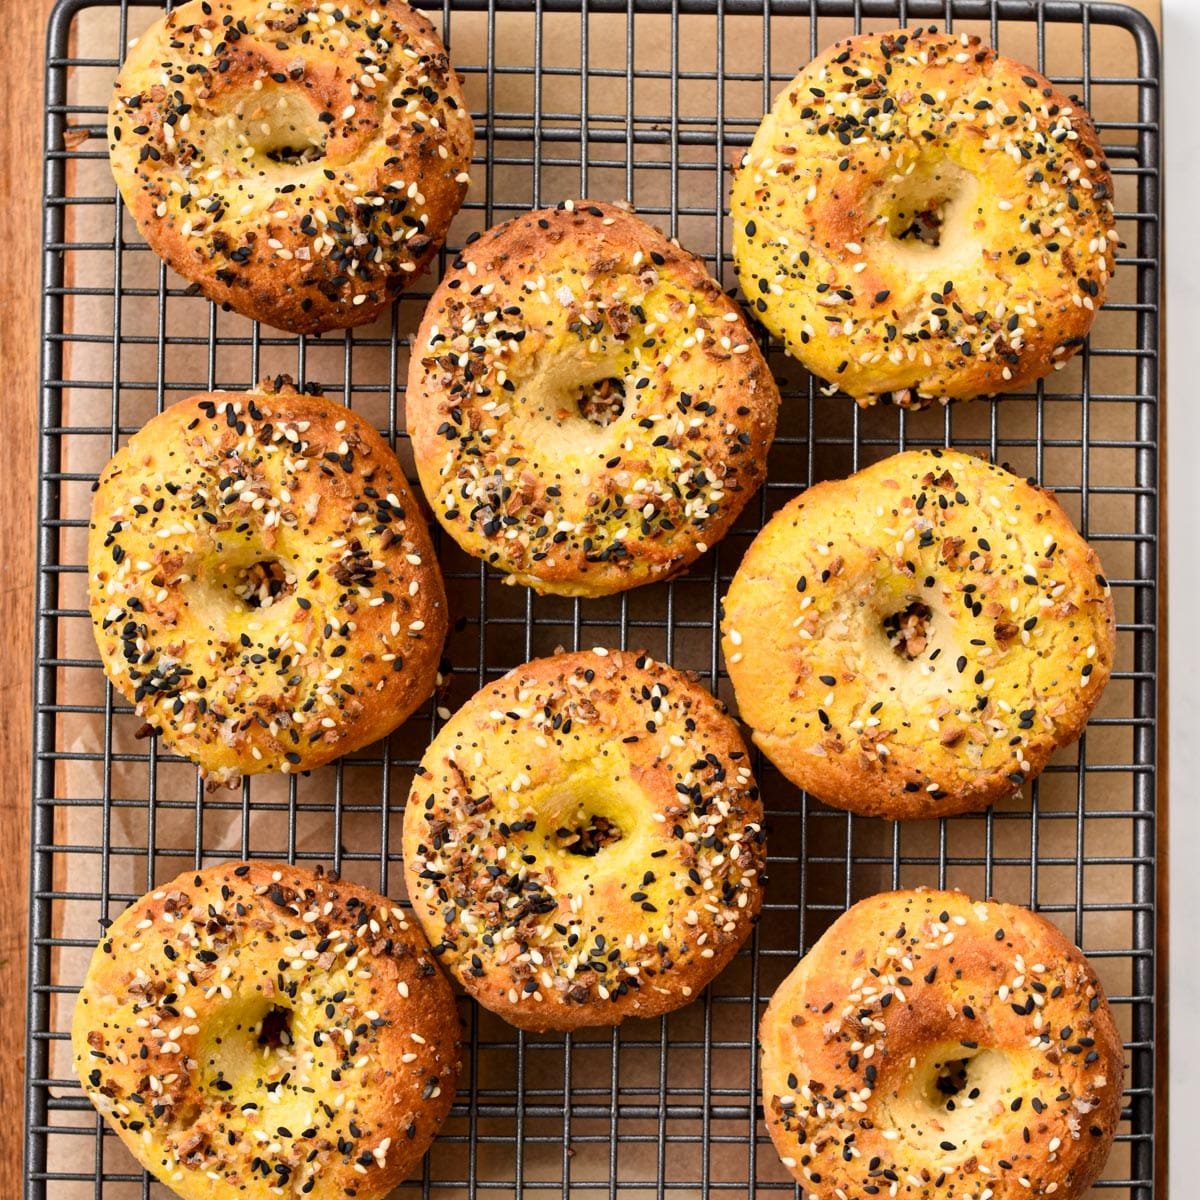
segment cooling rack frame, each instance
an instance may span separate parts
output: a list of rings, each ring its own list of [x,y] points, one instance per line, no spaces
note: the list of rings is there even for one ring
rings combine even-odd
[[[1060,80],[1087,101],[1093,88],[1135,89],[1136,116],[1101,127],[1133,202],[1119,270],[1136,274],[1132,297],[1116,305],[1132,332],[1123,344],[1086,349],[1075,392],[1031,391],[1031,434],[1007,436],[1007,400],[985,402],[986,422],[972,424],[969,441],[996,454],[1031,454],[1035,474],[1077,501],[1082,528],[1099,544],[1128,545],[1130,569],[1112,580],[1122,608],[1127,710],[1096,722],[1129,731],[1127,761],[1088,764],[1085,751],[1050,768],[1075,782],[1074,814],[1033,788],[1025,806],[944,822],[906,854],[902,829],[835,813],[804,797],[767,789],[771,822],[805,840],[796,854],[772,850],[771,867],[796,896],[770,896],[763,921],[784,922],[787,905],[800,906],[793,947],[776,947],[758,933],[741,957],[733,993],[716,987],[681,1024],[665,1018],[651,1029],[588,1040],[529,1035],[488,1023],[463,999],[471,1062],[445,1140],[449,1155],[397,1194],[696,1196],[793,1193],[776,1171],[757,1107],[754,1023],[767,997],[763,984],[871,881],[953,883],[959,870],[979,872],[985,886],[1022,865],[1006,834],[1029,819],[1028,895],[1015,897],[1058,917],[1080,942],[1094,913],[1128,919],[1128,942],[1096,953],[1128,967],[1126,1104],[1120,1135],[1127,1170],[1099,1186],[1135,1200],[1156,1195],[1155,1146],[1162,1142],[1156,1064],[1159,644],[1159,47],[1149,20],[1121,4],[1044,0],[715,0],[428,0],[418,5],[446,27],[481,12],[487,54],[451,43],[456,60],[486,102],[476,114],[483,181],[464,210],[485,225],[521,208],[494,188],[493,172],[527,172],[531,203],[563,199],[555,182],[574,171],[582,195],[592,179],[620,180],[642,214],[684,238],[699,219],[715,223],[707,258],[728,284],[728,159],[752,135],[754,123],[727,110],[727,90],[761,80],[762,107],[788,76],[776,68],[772,40],[789,21],[808,22],[796,50],[811,53],[827,42],[820,21],[985,22],[995,41],[1008,22],[1031,23],[1042,68],[1050,29],[1070,26],[1080,34],[1080,73]],[[398,840],[389,829],[404,801],[391,773],[411,768],[413,753],[384,746],[337,770],[331,794],[309,805],[291,782],[285,800],[256,801],[249,783],[238,796],[177,796],[157,781],[179,767],[153,743],[114,745],[113,726],[133,720],[107,687],[99,703],[77,701],[76,681],[100,672],[96,659],[64,650],[65,629],[85,615],[68,601],[81,569],[69,546],[81,523],[67,493],[95,476],[71,470],[68,450],[82,438],[127,438],[138,398],[156,406],[204,385],[246,386],[285,351],[302,379],[331,342],[344,348],[344,377],[321,379],[348,402],[365,392],[354,357],[366,351],[387,368],[369,387],[386,434],[403,443],[399,360],[415,321],[394,313],[386,332],[298,340],[247,324],[226,335],[226,318],[210,310],[207,332],[167,332],[166,309],[188,303],[187,289],[161,267],[152,286],[125,286],[143,253],[114,193],[74,194],[73,167],[104,154],[102,108],[71,103],[72,71],[116,66],[116,60],[71,52],[74,23],[87,9],[114,8],[121,38],[135,6],[98,0],[60,0],[49,21],[47,57],[43,318],[29,970],[25,1197],[37,1200],[69,1186],[99,1197],[168,1195],[120,1158],[71,1079],[52,1073],[73,986],[60,964],[88,940],[63,934],[64,911],[82,903],[109,917],[138,892],[112,880],[128,859],[145,860],[145,887],[218,853],[275,851],[356,871],[379,861],[378,886],[395,885]],[[686,579],[598,609],[576,600],[558,607],[499,588],[495,577],[454,554],[443,538],[449,585],[461,604],[449,674],[453,700],[557,638],[565,645],[660,643],[660,651],[728,695],[714,624],[735,556],[719,547]],[[957,442],[953,408],[939,418],[864,415],[785,367],[785,401],[805,409],[773,449],[772,482],[738,525],[743,545],[775,503],[828,471],[821,457],[851,469],[892,447]],[[664,107],[620,124],[620,113],[592,106],[592,80],[621,82],[617,67],[591,68],[590,26],[625,14],[627,118],[644,81],[669,97]],[[73,377],[73,354],[100,338],[71,328],[80,303],[112,299],[111,377]],[[571,67],[549,64],[548,16],[577,17],[579,104],[575,113],[543,102]],[[1118,78],[1093,75],[1092,36],[1104,27],[1126,31],[1136,63]],[[109,242],[72,242],[73,219],[83,205],[113,206],[116,218]],[[712,69],[691,71],[681,28],[693,18],[716,23]],[[528,64],[497,61],[498,22],[532,18]],[[730,63],[728,22],[758,16],[763,30],[748,71]],[[1128,824],[1128,850],[1092,857],[1084,840],[1093,820]],[[667,64],[637,65],[639,22],[666,21]],[[111,284],[80,284],[69,266],[72,254],[111,252]],[[1129,528],[1088,528],[1091,504],[1110,494],[1129,504]],[[109,420],[75,423],[68,393],[107,393]],[[156,846],[155,829],[194,809],[195,845]],[[1104,775],[1128,779],[1129,807],[1088,807]],[[1096,385],[1099,363],[1129,357],[1133,384],[1117,392]],[[103,727],[99,746],[81,751],[64,745],[64,728],[77,718]],[[99,765],[99,795],[59,794],[79,762]],[[172,378],[171,351],[182,344],[206,363],[207,379]],[[1079,439],[1049,436],[1052,409],[1079,403]],[[1073,897],[1042,903],[1042,874],[1074,869]],[[529,106],[495,107],[508,79],[524,73],[533,82]],[[680,94],[700,83],[716,84],[711,118],[688,111]],[[1128,875],[1129,897],[1105,902],[1091,869]],[[146,798],[121,796],[113,774],[147,765]],[[378,809],[380,847],[359,851],[345,839]],[[71,856],[97,861],[96,886],[79,888],[64,868]],[[153,355],[155,377],[125,378],[122,364],[128,349]],[[157,303],[157,331],[129,334],[129,308]],[[352,794],[358,770],[378,773],[379,799],[360,804]],[[1130,419],[1123,437],[1095,437],[1092,430],[1119,407]],[[96,819],[94,842],[66,841],[77,812]],[[121,840],[125,818],[144,809],[145,845]],[[329,823],[329,851],[305,842],[308,817]],[[514,1072],[496,1087],[479,1063],[492,1052]],[[958,822],[972,822],[981,848],[957,852]],[[1075,855],[1045,850],[1074,819]],[[226,347],[250,360],[240,379],[225,378]],[[279,826],[266,847],[250,825],[263,812]],[[1078,450],[1078,475],[1059,481],[1054,462]],[[626,1083],[621,1054],[654,1060]],[[722,1081],[728,1053],[746,1058],[745,1074]],[[63,143],[69,124],[95,131],[80,147]],[[440,718],[434,707],[409,723],[429,735]],[[1131,476],[1113,482],[1103,466],[1115,453]],[[230,823],[214,847],[206,831],[212,813]],[[561,1082],[549,1086],[536,1058],[554,1059]],[[639,195],[645,173],[656,180],[649,203]],[[682,1060],[688,1080],[676,1090],[670,1077]],[[91,1152],[50,1154],[52,1141]],[[474,638],[479,655],[457,656]]]

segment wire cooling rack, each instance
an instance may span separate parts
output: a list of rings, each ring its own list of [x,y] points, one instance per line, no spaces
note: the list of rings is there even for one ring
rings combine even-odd
[[[689,1197],[793,1195],[759,1115],[755,1026],[770,992],[843,907],[883,887],[929,883],[1029,904],[1053,918],[1097,963],[1126,1041],[1126,1107],[1102,1189],[1145,1200],[1155,1189],[1156,767],[1159,174],[1157,43],[1149,24],[1132,10],[1112,4],[807,0],[454,0],[432,8],[466,84],[479,134],[475,181],[450,242],[532,206],[580,195],[627,201],[697,253],[729,284],[728,167],[777,91],[816,50],[851,31],[926,19],[970,32],[1037,66],[1092,109],[1114,170],[1121,247],[1115,284],[1086,351],[1037,391],[925,413],[860,411],[772,352],[785,400],[767,486],[736,529],[684,578],[605,601],[565,601],[510,588],[443,538],[440,548],[455,620],[439,697],[385,743],[305,778],[248,780],[236,791],[205,794],[192,767],[135,735],[138,722],[104,682],[87,622],[84,550],[91,485],[109,453],[164,404],[209,387],[240,388],[284,370],[369,414],[407,456],[402,420],[407,349],[427,292],[402,301],[387,321],[342,335],[294,339],[211,308],[146,250],[117,198],[104,153],[104,108],[124,44],[156,15],[152,8],[63,0],[50,21],[48,52],[44,322],[28,1069],[27,1197],[163,1197],[102,1125],[72,1079],[66,1029],[99,924],[149,887],[195,865],[248,854],[330,864],[367,884],[401,895],[398,828],[411,772],[440,718],[488,679],[541,652],[600,644],[648,648],[731,699],[715,632],[720,598],[749,540],[771,511],[815,479],[838,476],[903,447],[950,444],[981,450],[1052,487],[1104,558],[1120,617],[1117,671],[1088,732],[1017,799],[983,815],[900,826],[823,809],[758,761],[771,822],[769,900],[752,942],[700,1001],[664,1019],[567,1037],[519,1033],[460,999],[469,1048],[459,1099],[421,1174],[400,1195]]]

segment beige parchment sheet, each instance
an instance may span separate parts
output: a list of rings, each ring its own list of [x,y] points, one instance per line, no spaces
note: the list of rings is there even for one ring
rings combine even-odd
[[[741,955],[708,997],[665,1020],[573,1037],[523,1037],[460,1000],[467,1031],[479,1041],[459,1098],[478,1101],[474,1115],[454,1115],[428,1160],[434,1196],[468,1195],[438,1180],[473,1181],[497,1197],[544,1194],[609,1184],[626,1200],[656,1195],[658,1138],[666,1138],[664,1180],[671,1196],[699,1197],[701,1179],[735,1197],[788,1179],[753,1115],[751,1030],[773,988],[844,904],[893,885],[941,884],[1016,902],[1065,907],[1050,914],[1095,957],[1127,1038],[1130,1032],[1134,878],[1132,683],[1115,679],[1105,695],[1084,746],[1063,750],[1038,788],[1035,824],[1029,788],[991,817],[893,826],[808,806],[773,770],[759,775],[771,814],[769,905],[756,936],[757,962]],[[581,194],[628,201],[715,266],[729,244],[727,219],[719,234],[711,209],[727,200],[732,147],[700,144],[699,134],[748,134],[764,108],[764,41],[762,17],[725,17],[724,88],[698,76],[718,67],[716,17],[683,17],[675,45],[667,17],[638,16],[632,45],[637,80],[627,93],[628,34],[625,15],[593,15],[587,30],[588,86],[580,88],[580,16],[545,15],[539,37],[533,14],[455,13],[450,46],[476,113],[492,112],[496,137],[481,136],[468,209],[458,216],[450,241],[530,206]],[[65,1032],[101,914],[195,864],[198,841],[206,863],[251,852],[331,863],[337,843],[344,873],[402,896],[398,830],[409,778],[433,728],[428,710],[355,761],[296,782],[262,778],[243,790],[203,795],[193,770],[134,737],[139,722],[122,706],[110,714],[86,614],[86,574],[80,569],[61,574],[59,655],[88,663],[59,671],[57,844],[55,898],[55,1030]],[[388,323],[308,342],[298,357],[296,340],[211,309],[144,249],[127,215],[121,228],[120,301],[114,305],[113,190],[100,136],[84,142],[70,168],[69,195],[103,199],[67,209],[67,283],[101,291],[67,300],[63,409],[71,434],[63,444],[61,561],[83,564],[91,481],[111,452],[115,413],[122,441],[160,406],[209,386],[248,387],[256,374],[302,373],[388,428],[403,430],[404,346],[392,359]],[[625,621],[627,643],[701,673],[731,702],[725,677],[713,678],[713,570],[725,585],[761,518],[810,478],[834,478],[853,469],[851,437],[858,430],[862,464],[894,449],[902,421],[892,409],[858,415],[845,398],[811,398],[804,372],[774,355],[785,398],[768,492],[688,578],[599,603],[538,599],[481,573],[443,538],[440,549],[457,626],[447,649],[454,671],[439,703],[454,709],[486,678],[556,646],[616,644]],[[1087,523],[1112,580],[1133,578],[1133,545],[1134,509],[1135,474],[1136,314],[1107,308],[1096,323],[1093,346],[1126,352],[1077,360],[1050,382],[1041,420],[1032,397],[910,415],[902,423],[910,443],[949,436],[958,447],[988,450],[994,422],[1000,459],[1061,489],[1065,507],[1081,520],[1082,437],[1089,439]],[[91,1109],[52,1112],[49,1150],[53,1200],[92,1196],[96,1149]],[[1137,67],[1129,33],[1093,24],[1090,49],[1093,76],[1130,79]],[[811,54],[808,18],[774,17],[769,32],[771,70],[791,75]],[[117,56],[116,14],[87,10],[76,20],[74,51],[87,58]],[[1081,77],[1079,28],[1046,26],[1046,68],[1055,79]],[[1136,121],[1136,88],[1128,82],[1092,85],[1088,101],[1100,121]],[[104,1138],[107,1200],[144,1195],[122,1146]],[[72,71],[71,103],[105,105],[113,69],[81,66]],[[1002,22],[999,47],[1022,61],[1036,62],[1035,28]],[[69,1044],[52,1042],[50,1076],[72,1097]],[[402,339],[416,328],[423,300],[399,304],[394,323]],[[1135,267],[1119,266],[1111,299],[1135,301]],[[1136,213],[1135,175],[1119,175],[1117,210]],[[1106,1177],[1129,1179],[1128,1143],[1115,1148]],[[1115,587],[1119,620],[1132,622],[1134,587]],[[534,155],[532,112],[541,100],[539,167],[512,161]],[[1133,670],[1133,633],[1122,629],[1117,669]],[[851,31],[848,21],[821,20],[821,46]],[[1125,257],[1136,255],[1137,222],[1121,220]],[[594,135],[581,152],[579,111],[586,102]],[[1106,145],[1133,145],[1133,130],[1108,129]],[[674,58],[683,74],[673,101],[669,72]],[[681,134],[675,169],[671,168],[671,130]],[[1085,373],[1094,398],[1086,410],[1080,399]],[[151,15],[133,10],[130,37]],[[990,37],[986,22],[955,26]],[[673,632],[650,625],[672,614]],[[525,71],[541,55],[540,81]],[[71,122],[103,126],[99,113]],[[483,71],[490,45],[497,70]],[[114,322],[122,335],[114,363]]]

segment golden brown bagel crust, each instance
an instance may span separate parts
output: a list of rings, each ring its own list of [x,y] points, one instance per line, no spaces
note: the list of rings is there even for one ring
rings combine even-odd
[[[406,412],[422,486],[439,521],[464,549],[540,592],[596,597],[667,577],[684,569],[720,538],[762,482],[780,395],[741,313],[698,260],[632,214],[610,205],[582,200],[525,215],[493,229],[465,249],[426,309],[410,365]],[[590,386],[621,379],[624,406],[617,416]],[[582,404],[603,422],[588,419]]]
[[[88,1096],[141,1165],[186,1200],[262,1200],[279,1195],[378,1200],[411,1175],[450,1110],[460,1066],[459,1029],[453,994],[409,914],[366,888],[287,864],[233,862],[185,873],[132,904],[102,936],[75,1007],[71,1031],[76,1067]]]
[[[822,482],[793,499],[759,533],[735,575],[724,605],[723,647],[742,718],[752,727],[754,740],[789,779],[826,802],[859,813],[897,818],[943,815],[984,808],[1040,773],[1053,751],[1079,737],[1110,675],[1115,648],[1114,606],[1098,559],[1050,494],[1000,468],[961,452],[936,450],[897,454],[844,480]]]
[[[387,735],[432,693],[446,630],[446,597],[428,531],[392,450],[361,416],[321,396],[297,393],[283,377],[252,393],[204,393],[166,409],[135,434],[103,471],[93,502],[88,554],[91,614],[103,665],[112,682],[175,751],[195,760],[213,782],[234,782],[240,774],[311,769]]]
[[[775,992],[761,1025],[764,1113],[775,1147],[808,1198],[887,1195],[895,1183],[910,1200],[1026,1200],[1031,1197],[1077,1200],[1103,1170],[1121,1113],[1122,1045],[1099,982],[1084,955],[1045,919],[1019,906],[973,901],[958,893],[921,890],[874,895],[842,914]]]
[[[638,653],[598,649],[535,660],[481,690],[454,715],[428,749],[414,782],[405,813],[403,843],[409,895],[436,953],[478,1002],[521,1028],[567,1030],[659,1015],[688,1003],[724,968],[745,939],[760,908],[765,849],[762,807],[739,729],[716,700],[693,680]]]
[[[743,290],[763,324],[812,372],[835,383],[864,406],[886,397],[907,407],[1019,389],[1063,365],[1079,348],[1103,299],[1116,260],[1111,175],[1088,113],[1032,69],[999,55],[974,36],[941,34],[931,28],[858,36],[834,45],[807,66],[777,98],[737,171],[732,194],[733,250]]]
[[[129,49],[109,108],[109,150],[114,176],[139,229],[156,253],[213,300],[254,319],[300,334],[370,322],[417,276],[438,250],[466,192],[474,135],[470,114],[445,49],[429,21],[399,0],[340,0],[336,8],[286,0],[190,0],[159,20]]]

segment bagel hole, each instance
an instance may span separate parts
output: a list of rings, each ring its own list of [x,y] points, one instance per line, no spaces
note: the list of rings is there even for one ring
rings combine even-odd
[[[573,827],[561,827],[556,830],[556,837],[559,848],[570,854],[582,857],[594,857],[607,847],[623,839],[623,832],[615,822],[601,815],[594,815],[586,822]]]
[[[314,142],[293,131],[284,131],[295,134],[292,138],[278,145],[273,145],[261,150],[270,161],[283,165],[304,165],[319,161],[325,157],[325,142],[323,137],[319,142]]]
[[[261,1019],[258,1027],[257,1042],[259,1046],[268,1049],[276,1049],[289,1046],[292,1040],[291,1031],[291,1010],[276,1006],[268,1010]]]
[[[965,1129],[989,1111],[998,1099],[1009,1095],[1013,1076],[1013,1060],[1008,1052],[994,1048],[980,1048],[965,1055],[956,1047],[946,1046],[927,1065],[919,1097],[927,1106],[944,1114],[943,1119],[954,1113],[954,1126],[947,1122],[945,1128]]]
[[[941,235],[946,209],[945,201],[941,201],[913,211],[897,210],[889,222],[889,232],[896,241],[916,241],[931,247],[938,247],[941,242]]]
[[[603,428],[611,424],[623,414],[625,402],[625,380],[618,376],[610,376],[592,382],[579,389],[575,399],[580,415],[591,423]]]
[[[925,652],[929,641],[929,624],[933,614],[930,607],[922,601],[914,599],[904,608],[883,618],[883,630],[895,654],[906,661],[913,661]]]
[[[293,81],[282,84],[273,79],[251,89],[232,89],[223,94],[222,114],[208,124],[209,156],[215,160],[224,160],[239,168],[274,177],[288,174],[290,170],[306,170],[326,157],[329,126],[320,119],[321,111],[304,88]]]
[[[277,560],[259,560],[240,570],[233,585],[233,592],[250,608],[266,609],[295,591],[295,581],[288,574],[282,563]]]
[[[935,1063],[934,1086],[934,1095],[930,1098],[934,1104],[942,1105],[952,1112],[957,1107],[956,1098],[964,1096],[972,1101],[978,1097],[979,1089],[970,1087],[969,1071],[970,1057],[964,1057],[941,1063]]]
[[[970,214],[979,185],[970,173],[948,161],[938,159],[917,164],[888,183],[878,214],[895,251],[904,248],[912,253],[923,255],[940,248],[949,249],[952,244],[962,247],[970,244]],[[917,268],[920,259],[908,264]]]

